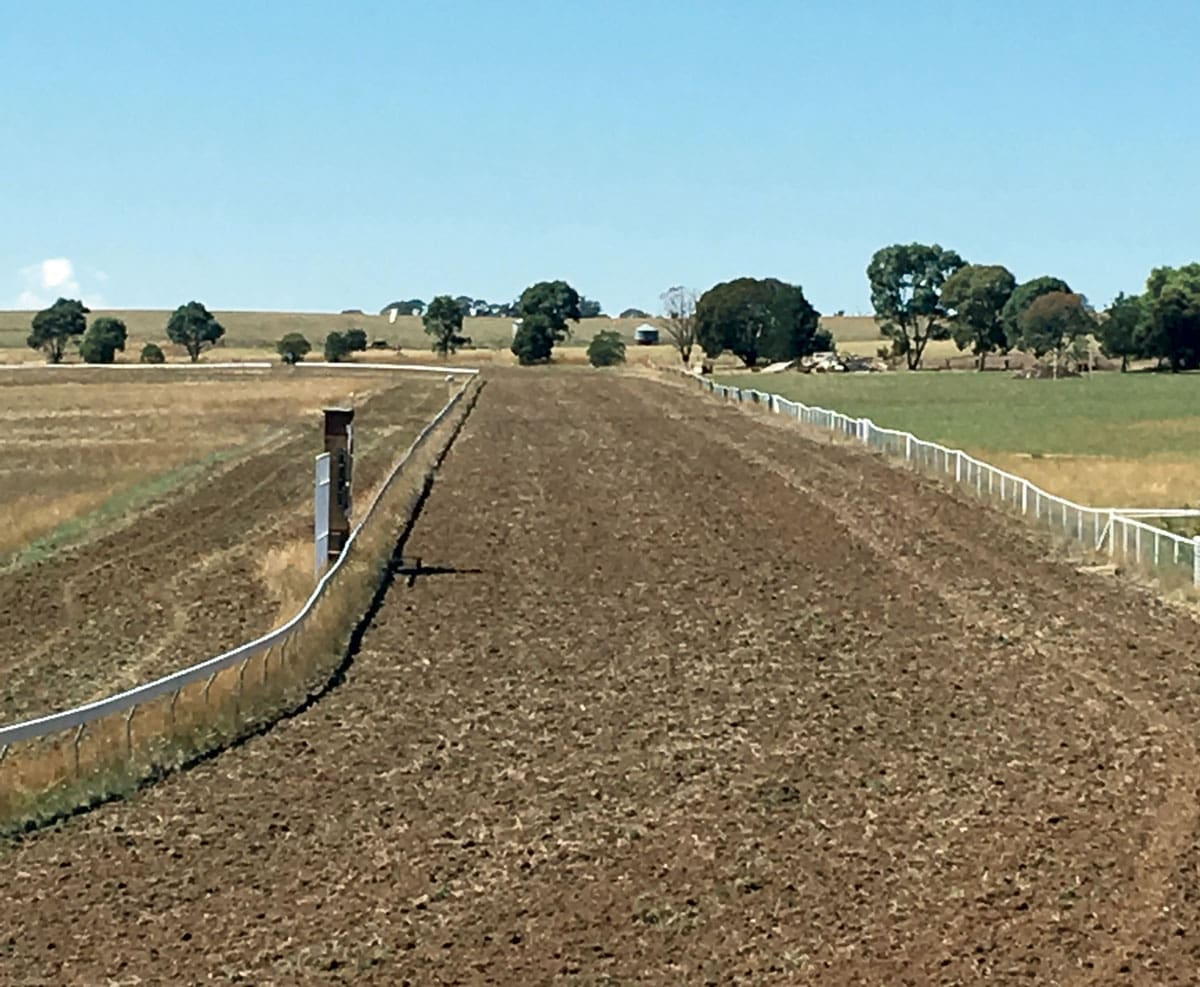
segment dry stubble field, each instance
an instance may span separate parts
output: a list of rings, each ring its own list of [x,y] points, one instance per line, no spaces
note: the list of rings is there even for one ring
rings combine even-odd
[[[0,623],[6,647],[0,661],[0,723],[42,713],[118,691],[212,655],[265,631],[294,609],[312,587],[312,463],[322,446],[321,406],[350,403],[359,409],[357,490],[363,497],[447,397],[441,379],[370,373],[276,372],[137,371],[136,376],[98,372],[0,372],[0,557]]]
[[[1192,983],[1200,958],[1196,656],[1200,625],[1135,587],[1075,571],[1009,522],[858,451],[806,440],[783,423],[700,400],[688,391],[609,375],[496,373],[446,463],[407,548],[436,573],[393,586],[341,686],[306,713],[125,803],[110,805],[3,850],[0,982],[22,984],[187,982],[285,984],[582,983],[1041,984]],[[924,519],[916,539],[903,521],[918,511]]]

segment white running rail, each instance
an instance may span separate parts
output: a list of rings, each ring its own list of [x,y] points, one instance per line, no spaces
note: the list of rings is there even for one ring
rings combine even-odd
[[[230,362],[163,363],[159,364],[124,363],[102,364],[74,363],[67,364],[25,363],[0,363],[0,371],[27,371],[38,370],[64,373],[78,371],[123,371],[127,372],[237,370],[271,370],[285,365],[268,361],[234,361]],[[479,373],[478,369],[426,364],[407,364],[380,362],[348,362],[300,361],[292,366],[300,371],[315,369],[350,370],[378,370],[474,376]]]
[[[923,472],[954,481],[979,497],[1021,514],[1067,540],[1158,577],[1168,577],[1200,588],[1200,536],[1187,537],[1147,523],[1140,518],[1200,518],[1200,509],[1088,508],[1047,492],[1025,479],[990,465],[961,450],[923,440],[908,432],[880,427],[867,418],[854,418],[833,410],[786,399],[780,395],[718,384],[709,378],[684,373],[711,394],[728,401],[756,404],[810,426],[825,429],[902,460]]]
[[[0,727],[0,762],[12,744],[32,740],[68,730],[80,731],[90,723],[118,713],[130,713],[141,705],[164,696],[176,694],[192,683],[211,680],[220,672],[289,642],[295,635],[302,633],[312,611],[343,564],[353,555],[353,546],[365,526],[370,523],[378,505],[409,461],[425,444],[429,436],[449,415],[462,398],[470,381],[479,371],[458,369],[449,372],[466,375],[467,379],[431,421],[424,427],[394,466],[362,517],[350,534],[341,555],[320,579],[311,595],[295,616],[275,630],[226,652],[153,681],[107,698],[42,717]]]

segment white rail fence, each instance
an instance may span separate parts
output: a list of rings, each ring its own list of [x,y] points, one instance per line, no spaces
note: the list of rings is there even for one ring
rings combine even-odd
[[[1200,518],[1200,509],[1094,508],[1080,505],[1047,492],[1023,478],[990,465],[959,449],[920,439],[911,433],[880,427],[867,418],[854,418],[827,408],[812,406],[767,392],[718,384],[709,378],[686,374],[706,391],[726,401],[756,404],[806,425],[836,433],[906,463],[925,474],[953,480],[979,498],[1018,513],[1072,543],[1126,565],[1136,567],[1157,578],[1200,587],[1200,536],[1188,537],[1147,523],[1140,518]]]
[[[14,745],[60,736],[68,737],[74,751],[74,774],[79,775],[79,746],[89,725],[122,713],[124,718],[124,739],[132,755],[131,726],[139,708],[169,698],[170,722],[174,723],[176,701],[187,687],[201,684],[206,705],[209,691],[220,672],[237,668],[236,695],[240,697],[249,660],[262,657],[262,682],[267,682],[269,658],[274,657],[276,666],[286,663],[293,644],[304,633],[314,614],[335,588],[340,575],[356,558],[356,550],[365,530],[372,526],[380,507],[411,460],[428,444],[430,437],[462,401],[478,371],[459,368],[452,372],[468,378],[433,418],[428,422],[394,465],[352,531],[340,556],[324,573],[299,611],[282,626],[235,648],[145,684],[110,697],[42,717],[0,727],[0,768]],[[0,803],[6,793],[0,783]]]
[[[71,363],[51,364],[34,362],[14,363],[0,363],[0,371],[50,371],[64,374],[72,372],[138,372],[149,373],[163,371],[188,372],[219,370],[267,370],[283,368],[284,364],[268,361],[226,361],[222,362],[199,362],[148,364],[134,363],[93,364],[85,363]],[[298,371],[321,369],[341,371],[376,370],[474,376],[479,373],[478,369],[434,364],[347,361],[343,362],[301,361],[289,368]]]

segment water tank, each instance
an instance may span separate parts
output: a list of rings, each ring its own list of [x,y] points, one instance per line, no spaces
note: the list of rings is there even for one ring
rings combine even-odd
[[[643,323],[636,328],[634,332],[634,339],[636,344],[641,345],[656,345],[659,341],[659,332],[658,328],[647,323]]]

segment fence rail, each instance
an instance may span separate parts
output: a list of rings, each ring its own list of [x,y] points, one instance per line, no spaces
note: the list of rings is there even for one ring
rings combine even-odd
[[[1140,518],[1200,518],[1196,509],[1090,508],[1049,493],[1024,478],[992,466],[962,450],[923,440],[908,432],[878,426],[867,418],[854,418],[834,410],[790,400],[776,394],[719,384],[708,378],[685,373],[704,390],[726,401],[755,404],[809,426],[827,430],[891,457],[901,459],[923,473],[952,481],[982,499],[1015,512],[1073,543],[1163,580],[1200,587],[1200,536],[1188,537],[1150,524]]]
[[[227,361],[223,362],[200,362],[147,364],[135,363],[92,364],[86,363],[52,364],[31,362],[21,363],[0,363],[0,371],[27,371],[38,370],[64,373],[76,371],[119,371],[123,372],[241,370],[270,370],[284,365],[268,361]],[[474,377],[479,373],[478,369],[443,365],[378,362],[346,362],[300,361],[291,367],[296,370],[331,369],[340,371],[373,370],[400,371]]]
[[[478,371],[460,369],[452,372],[466,375],[468,379],[420,432],[393,467],[360,520],[351,532],[340,556],[319,579],[314,590],[296,615],[275,630],[221,654],[145,684],[106,698],[49,715],[0,727],[0,763],[11,745],[73,730],[80,731],[92,723],[119,713],[130,713],[138,707],[166,696],[178,696],[186,687],[198,683],[210,684],[220,672],[272,651],[286,650],[295,637],[302,634],[311,616],[343,569],[354,557],[356,544],[370,525],[378,508],[405,467],[426,444],[431,434],[447,419],[462,400]],[[82,735],[77,733],[76,748]]]

